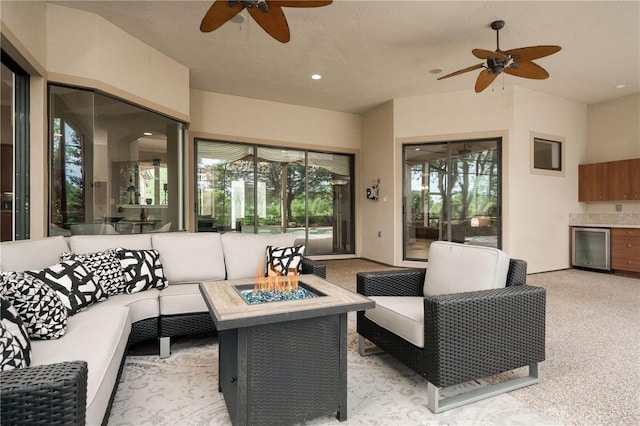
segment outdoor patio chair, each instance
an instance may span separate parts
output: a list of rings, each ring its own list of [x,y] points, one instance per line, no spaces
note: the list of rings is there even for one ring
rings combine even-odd
[[[545,314],[546,292],[544,288],[526,285],[526,261],[511,259],[502,251],[491,248],[444,242],[433,242],[430,247],[428,269],[411,269],[387,271],[361,272],[357,274],[357,292],[376,301],[376,308],[358,312],[357,321],[360,354],[364,356],[374,352],[366,349],[365,338],[427,379],[427,404],[429,409],[436,413],[539,382],[539,363],[545,359]],[[449,397],[442,389],[499,374],[528,365],[528,376],[517,377],[482,386],[473,386],[469,392]]]

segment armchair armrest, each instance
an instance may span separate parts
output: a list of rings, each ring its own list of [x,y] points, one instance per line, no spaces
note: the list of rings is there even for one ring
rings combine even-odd
[[[313,274],[318,276],[326,280],[326,265],[312,260],[307,258],[303,258],[302,265],[302,274]]]
[[[370,272],[361,272],[357,273],[357,292],[365,296],[422,296],[423,292],[425,273],[425,269],[406,269],[404,270],[376,271]]]
[[[545,321],[546,289],[527,285],[515,285],[499,289],[425,297],[424,303],[425,315],[425,350],[427,351],[426,376],[430,382],[439,387],[445,387],[450,385],[488,376],[543,361],[545,357]]]
[[[87,382],[87,363],[83,361],[74,361],[3,371],[0,375],[0,404],[2,424],[51,424],[84,425],[86,414]]]

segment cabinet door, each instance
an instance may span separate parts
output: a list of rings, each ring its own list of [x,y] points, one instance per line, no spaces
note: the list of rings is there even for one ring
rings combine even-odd
[[[609,185],[609,200],[613,201],[640,200],[640,159],[631,159],[605,163],[606,172],[608,177]]]
[[[612,268],[616,270],[640,272],[640,229],[630,228],[612,228],[611,245],[611,258]]]
[[[631,200],[640,200],[640,158],[636,159],[629,160],[630,163],[629,168],[629,181],[631,186],[630,188]]]
[[[578,199],[580,202],[593,201],[603,201],[608,200],[607,182],[608,178],[608,170],[605,165],[605,163],[595,163],[591,164],[587,164],[579,165],[579,195]]]

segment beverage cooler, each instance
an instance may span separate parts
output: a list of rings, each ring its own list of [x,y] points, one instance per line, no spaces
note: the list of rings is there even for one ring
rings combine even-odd
[[[582,227],[572,227],[572,266],[582,268],[606,271],[611,271],[610,256],[610,228]]]

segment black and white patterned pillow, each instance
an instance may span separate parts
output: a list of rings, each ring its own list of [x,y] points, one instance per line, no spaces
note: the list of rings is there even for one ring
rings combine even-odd
[[[71,316],[91,305],[105,299],[107,295],[93,274],[82,262],[75,260],[66,260],[39,271],[27,271],[25,272],[41,280],[55,291],[64,304],[68,311],[68,315]]]
[[[22,272],[0,272],[2,283],[0,287],[0,296],[7,298],[18,312],[27,330],[29,337],[35,339],[57,339],[65,334],[68,314],[67,309],[54,290],[37,278]]]
[[[279,275],[287,275],[290,269],[295,269],[299,275],[302,271],[302,261],[304,257],[305,245],[297,245],[299,246],[287,247],[279,247],[267,246],[266,253],[267,259],[266,263],[267,267],[267,272],[272,271]]]
[[[60,260],[76,260],[80,261],[91,271],[92,271],[102,287],[108,295],[120,294],[125,292],[126,284],[124,274],[124,270],[118,257],[115,249],[110,249],[100,252],[81,254],[66,252],[62,253]]]
[[[0,351],[1,355],[0,366],[0,371],[6,371],[11,369],[29,367],[31,360],[31,347],[27,332],[18,313],[8,300],[0,296]]]
[[[154,288],[159,289],[165,288],[168,283],[164,273],[158,250],[153,249],[147,250],[134,250],[119,248],[116,251],[123,267],[126,285],[126,293],[130,294]]]

